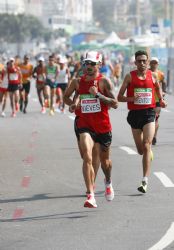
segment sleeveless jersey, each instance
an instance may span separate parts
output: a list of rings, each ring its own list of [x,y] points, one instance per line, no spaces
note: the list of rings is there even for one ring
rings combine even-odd
[[[77,121],[77,127],[80,128],[87,128],[94,132],[98,134],[101,134],[106,133],[111,131],[111,125],[109,117],[108,108],[108,106],[102,102],[97,98],[93,95],[89,93],[89,88],[92,86],[96,86],[98,87],[98,91],[103,94],[99,88],[99,81],[102,77],[102,74],[99,74],[96,78],[90,81],[86,81],[86,75],[83,75],[80,80],[79,85],[79,90],[81,106],[81,111],[79,115],[79,119]]]
[[[36,84],[43,84],[45,82],[44,77],[43,73],[44,75],[46,72],[45,71],[45,67],[36,66],[35,71],[37,75],[36,78]]]
[[[19,65],[22,75],[22,83],[24,84],[28,82],[28,80],[29,82],[32,75],[33,67],[31,64],[21,64]]]
[[[57,66],[55,65],[51,66],[47,65],[46,68],[47,73],[46,77],[48,82],[52,81],[55,82],[56,78]]]
[[[68,79],[67,68],[66,67],[64,68],[59,70],[59,73],[56,79],[56,82],[59,83],[63,83],[67,84],[68,83]]]
[[[8,75],[9,84],[20,84],[20,77],[19,70],[16,66],[12,68],[11,67],[7,67],[7,71]]]
[[[156,106],[155,101],[154,92],[155,94],[155,86],[152,77],[152,72],[149,70],[147,70],[146,75],[146,79],[143,80],[138,78],[137,74],[137,70],[135,70],[130,72],[131,76],[131,80],[132,79],[127,89],[127,97],[132,97],[136,94],[139,94],[139,98],[133,102],[128,102],[128,109],[131,110],[138,110],[142,109],[153,108]]]

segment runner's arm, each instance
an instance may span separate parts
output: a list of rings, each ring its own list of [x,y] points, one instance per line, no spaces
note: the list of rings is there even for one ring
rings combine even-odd
[[[137,95],[135,96],[129,97],[125,96],[125,91],[126,93],[127,88],[131,81],[131,75],[128,73],[125,77],[123,81],[122,85],[120,89],[117,97],[119,102],[134,102],[134,99],[135,101],[138,97]]]
[[[163,97],[167,91],[167,84],[163,73],[163,78],[161,82],[163,94]]]
[[[20,68],[18,67],[17,69],[18,71],[20,83],[20,86],[22,86],[22,73]]]
[[[106,96],[103,94],[99,92],[98,93],[98,88],[95,86],[90,87],[89,92],[94,95],[94,96],[98,98],[104,103],[111,107],[116,109],[118,106],[118,102],[115,96],[113,87],[112,83],[109,79],[104,77],[105,78],[102,78],[103,92],[105,92],[107,96]]]
[[[32,77],[35,78],[37,77],[37,71],[36,73],[37,66],[36,66],[33,71],[32,73]]]
[[[163,96],[162,89],[159,82],[156,77],[157,76],[154,77],[154,74],[153,77],[155,78],[155,90],[157,95],[159,99],[160,105],[163,109],[164,108],[168,105],[167,104],[163,98]]]
[[[74,102],[74,101],[71,97],[74,92],[78,89],[78,81],[77,79],[73,79],[70,83],[66,90],[65,91],[63,99],[64,99],[65,104],[69,105],[69,106],[75,103]]]

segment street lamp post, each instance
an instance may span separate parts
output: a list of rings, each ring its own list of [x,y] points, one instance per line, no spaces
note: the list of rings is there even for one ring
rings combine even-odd
[[[9,11],[9,10],[8,6],[9,8],[8,4],[8,0],[6,0],[5,4],[5,8],[7,15]]]
[[[174,75],[173,71],[174,67],[174,44],[173,40],[174,34],[174,0],[170,0],[169,5],[170,3],[171,15],[171,21],[172,25],[171,28],[171,32],[169,44],[168,53],[168,63],[167,80],[167,90],[170,94],[174,93]]]

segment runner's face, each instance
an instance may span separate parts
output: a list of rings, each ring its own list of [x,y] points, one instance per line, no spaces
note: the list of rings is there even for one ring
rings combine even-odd
[[[150,63],[150,67],[152,71],[153,71],[157,70],[158,66],[158,62],[154,61],[151,61]]]
[[[135,65],[137,66],[137,70],[141,71],[145,71],[147,69],[148,65],[148,59],[146,55],[140,55],[139,57],[138,55],[135,61]]]
[[[54,58],[50,57],[52,58],[49,58],[49,64],[52,65],[54,64]]]
[[[100,64],[90,61],[86,61],[85,63],[86,73],[89,75],[93,75],[98,71],[99,65]]]

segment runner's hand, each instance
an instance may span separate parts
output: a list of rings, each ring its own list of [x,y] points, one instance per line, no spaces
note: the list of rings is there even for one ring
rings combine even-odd
[[[161,99],[160,102],[160,107],[164,108],[167,107],[167,104],[165,100],[163,99]]]
[[[95,97],[98,92],[98,88],[94,86],[91,86],[89,89],[89,93],[94,95]]]
[[[75,111],[76,107],[76,106],[77,105],[73,104],[69,106],[69,112],[73,113]]]

